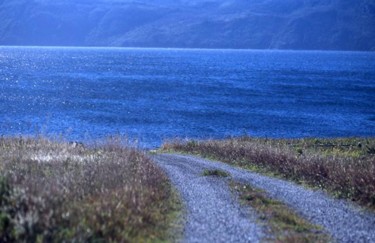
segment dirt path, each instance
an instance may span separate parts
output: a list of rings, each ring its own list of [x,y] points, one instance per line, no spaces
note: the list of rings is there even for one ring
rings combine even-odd
[[[197,157],[169,154],[154,155],[155,161],[165,170],[183,197],[187,211],[184,241],[189,242],[258,242],[262,236],[262,228],[256,225],[256,214],[249,215],[248,210],[242,209],[230,194],[229,188],[223,180],[202,176],[202,172],[206,169],[219,169],[229,172],[234,179],[246,182],[267,192],[271,197],[284,202],[307,219],[314,223],[322,226],[339,242],[375,242],[375,214],[365,212],[341,200],[332,199],[323,192],[310,190],[296,184],[282,180],[260,175],[219,162],[212,162]]]

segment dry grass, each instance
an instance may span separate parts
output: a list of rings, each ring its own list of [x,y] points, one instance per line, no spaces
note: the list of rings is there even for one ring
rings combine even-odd
[[[75,144],[53,142],[43,139],[28,139],[0,138],[0,242],[24,241],[29,242],[54,242],[69,241],[84,242],[89,241],[102,242],[136,242],[163,241],[168,238],[168,228],[171,222],[173,213],[176,209],[176,199],[166,176],[142,153],[113,141],[89,148]]]
[[[199,155],[229,163],[238,166],[259,171],[275,173],[289,179],[309,184],[313,186],[322,188],[334,193],[338,197],[350,199],[371,208],[375,208],[375,139],[361,139],[357,138],[339,139],[261,139],[246,137],[221,140],[193,141],[175,141],[164,144],[162,148],[165,151],[175,151]]]
[[[242,183],[231,181],[230,185],[232,190],[237,194],[242,203],[249,206],[257,212],[262,223],[264,223],[269,230],[270,234],[265,241],[270,242],[305,243],[314,242],[330,242],[331,240],[329,236],[319,227],[310,223],[295,213],[284,204],[282,202],[272,199],[263,191]]]

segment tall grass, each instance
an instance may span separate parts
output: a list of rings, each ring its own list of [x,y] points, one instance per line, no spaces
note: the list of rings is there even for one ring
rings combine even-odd
[[[125,147],[115,142],[111,142],[89,148],[79,144],[75,144],[52,142],[46,139],[8,138],[1,138],[0,146],[0,241],[5,242],[24,241],[29,242],[94,241],[117,242],[154,241],[165,240],[168,236],[167,232],[172,213],[175,209],[175,199],[169,183],[165,175],[142,153],[133,149]]]
[[[346,139],[261,139],[246,137],[221,140],[193,141],[176,141],[165,143],[162,148],[165,150],[170,150],[200,155],[218,160],[242,167],[277,173],[286,178],[304,182],[314,186],[317,186],[332,192],[340,197],[347,198],[375,209],[375,139],[360,139],[356,138]]]

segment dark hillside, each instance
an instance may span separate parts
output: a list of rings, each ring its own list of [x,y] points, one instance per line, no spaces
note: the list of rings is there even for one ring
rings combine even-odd
[[[239,0],[224,0],[179,1],[161,0],[148,1],[142,0],[99,0],[93,1],[81,0],[77,1],[69,0],[62,1],[40,0],[1,0],[0,5],[0,45],[39,45],[114,46],[161,47],[220,48],[296,49],[351,50],[375,50],[375,2],[370,0],[255,0],[251,1]]]

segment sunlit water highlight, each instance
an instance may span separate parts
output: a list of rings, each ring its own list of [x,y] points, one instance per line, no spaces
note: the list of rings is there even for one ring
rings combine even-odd
[[[357,52],[322,52],[211,50],[143,49],[128,49],[40,48],[0,47],[0,135],[20,135],[42,133],[46,135],[61,134],[70,140],[89,140],[116,134],[122,134],[140,140],[142,146],[151,147],[160,145],[162,140],[178,137],[201,138],[219,138],[247,133],[254,136],[271,137],[296,137],[317,136],[321,137],[344,136],[375,136],[375,53]]]

